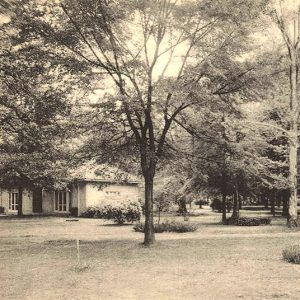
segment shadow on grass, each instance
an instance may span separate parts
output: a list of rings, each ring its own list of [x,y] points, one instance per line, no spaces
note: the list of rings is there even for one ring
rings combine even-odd
[[[132,226],[135,224],[100,224],[95,226],[99,226],[103,227],[101,226],[108,227],[121,227]]]
[[[209,216],[211,215],[207,213],[194,213],[192,212],[187,214],[189,215],[187,216],[194,217]]]
[[[21,216],[13,215],[1,215],[0,217],[0,221],[14,220],[31,219],[43,219],[43,218],[45,219],[53,217],[54,216],[37,215],[25,215]]]

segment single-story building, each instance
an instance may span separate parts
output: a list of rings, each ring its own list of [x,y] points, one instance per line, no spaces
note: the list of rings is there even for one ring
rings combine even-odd
[[[133,180],[119,181],[108,177],[104,178],[93,174],[93,176],[87,176],[76,180],[76,182],[70,183],[67,188],[61,190],[51,191],[42,188],[33,190],[23,190],[22,207],[23,215],[42,214],[48,215],[59,214],[69,214],[72,212],[79,216],[81,214],[86,211],[88,207],[101,205],[101,203],[107,203],[111,201],[125,201],[138,200],[140,193],[139,180]],[[19,198],[18,189],[2,189],[0,192],[0,206],[5,214],[18,214],[18,200]]]

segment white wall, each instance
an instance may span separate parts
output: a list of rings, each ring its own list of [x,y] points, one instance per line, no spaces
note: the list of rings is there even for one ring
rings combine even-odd
[[[136,185],[109,184],[105,185],[101,188],[96,184],[85,182],[76,184],[71,188],[71,198],[70,207],[78,207],[80,215],[82,213],[90,206],[98,206],[105,203],[120,201],[126,201],[137,200],[140,194],[139,187]],[[49,191],[43,190],[42,211],[45,214],[54,214],[54,195],[53,191]],[[23,214],[33,214],[33,202],[32,204],[33,195],[32,191],[24,190],[23,195]],[[8,212],[9,203],[8,190],[0,190],[0,205],[5,207],[5,214],[17,214],[17,212]]]
[[[117,201],[126,201],[137,200],[139,193],[139,189],[137,185],[131,185],[111,184],[107,186],[100,188],[99,186],[92,183],[86,183],[86,207],[93,206],[98,206],[102,204]]]
[[[32,208],[33,210],[32,201],[32,192],[28,190],[24,190],[23,192],[22,207],[23,213],[24,215],[28,214],[32,214]],[[18,212],[10,211],[9,210],[9,194],[8,190],[3,190],[5,189],[1,190],[1,198],[0,205],[4,207],[5,207],[5,213],[7,214],[11,214],[16,215],[17,213]],[[15,189],[12,191],[16,192],[19,190]]]

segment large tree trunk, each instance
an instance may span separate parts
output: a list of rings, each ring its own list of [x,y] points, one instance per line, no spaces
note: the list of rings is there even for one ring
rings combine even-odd
[[[284,20],[281,12],[276,11],[275,15],[276,17],[278,27],[286,44],[289,55],[290,71],[289,77],[290,83],[290,100],[289,115],[290,119],[289,130],[289,189],[290,195],[288,207],[288,212],[287,225],[290,227],[298,227],[297,200],[297,164],[298,136],[298,129],[299,107],[297,91],[298,79],[298,57],[300,33],[300,24],[299,20],[300,16],[300,5],[295,0],[294,4],[294,14],[291,15],[292,19]],[[293,26],[289,26],[286,22],[288,22],[292,20]]]
[[[239,218],[239,195],[238,190],[237,188],[233,196],[233,210],[231,218],[234,222],[238,220]]]
[[[157,223],[160,224],[161,213],[161,209],[159,205],[158,210],[158,219]]]
[[[145,189],[145,223],[144,242],[144,246],[148,246],[154,243],[155,241],[154,225],[153,218],[153,176],[149,174],[145,174],[147,175],[144,175]]]
[[[298,222],[297,217],[298,219],[297,210],[297,147],[294,143],[290,143],[289,164],[289,169],[290,175],[289,173],[290,192],[290,196],[288,210],[288,218],[287,223],[289,227],[296,227],[298,226]]]
[[[20,187],[18,189],[18,198],[19,196],[18,201],[18,216],[23,216],[23,208],[22,210],[23,204],[23,189],[24,188]]]
[[[282,194],[282,216],[283,216],[287,217],[288,215],[288,206],[289,196],[289,192],[285,190]]]
[[[221,192],[222,194],[222,222],[225,226],[227,223],[226,209],[227,207],[227,175],[224,171],[222,174]]]
[[[226,208],[226,201],[227,203],[226,199],[227,201],[226,197],[226,193],[224,190],[222,193],[222,222],[224,225],[227,224]]]
[[[267,210],[269,207],[269,202],[268,195],[264,194],[263,195],[263,199],[265,207]]]
[[[272,215],[275,216],[275,197],[276,193],[273,189],[270,193],[270,200],[271,210],[270,210]]]
[[[283,196],[282,191],[279,191],[277,194],[276,200],[276,204],[277,208],[280,208],[281,206]]]
[[[298,134],[298,111],[297,82],[297,55],[296,51],[293,53],[291,53],[290,78],[291,88],[290,111],[291,111],[290,135],[289,144],[289,175],[290,195],[288,213],[287,225],[290,227],[298,227],[297,202],[297,166]]]

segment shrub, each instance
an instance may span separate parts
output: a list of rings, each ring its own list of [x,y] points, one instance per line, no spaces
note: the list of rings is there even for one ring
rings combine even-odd
[[[198,200],[194,202],[196,206],[197,205],[200,207],[198,208],[202,208],[202,205],[208,205],[209,204],[208,200]]]
[[[154,224],[154,229],[155,233],[161,233],[165,231],[165,228],[163,223],[159,224]],[[133,231],[140,232],[144,232],[144,230],[145,224],[143,223],[139,223],[135,224],[133,228],[135,230]]]
[[[289,262],[297,264],[300,264],[300,245],[291,245],[282,251],[283,259]]]
[[[97,209],[96,207],[88,207],[86,211],[82,213],[81,212],[81,217],[89,218],[93,218],[95,216]]]
[[[212,201],[211,205],[210,205],[213,211],[214,209],[214,211],[217,210],[218,212],[222,212],[222,201],[220,199],[216,198],[215,197]]]
[[[5,208],[2,206],[0,206],[0,213],[4,213],[5,212]]]
[[[177,201],[178,207],[177,213],[178,215],[182,215],[185,216],[187,212],[186,203],[186,198],[184,196],[180,197]]]
[[[227,224],[231,225],[246,226],[252,226],[267,225],[271,223],[271,218],[251,217],[241,217],[233,221],[231,218],[227,219]]]
[[[212,201],[211,205],[210,205],[213,211],[219,211],[217,212],[221,213],[223,209],[223,205],[222,200],[221,200],[218,198],[214,198]],[[228,198],[227,197],[226,204],[226,210],[229,214],[231,212],[233,205],[232,199]]]
[[[115,203],[105,205],[98,207],[90,207],[81,215],[82,217],[93,218],[91,217],[111,220],[118,224],[123,224],[126,222],[132,223],[140,220],[141,214],[141,208],[139,203],[137,202],[122,203],[114,202]]]
[[[140,198],[139,197],[138,202],[142,210],[142,214],[145,215],[145,201]]]
[[[184,233],[185,232],[193,232],[197,230],[198,228],[196,225],[192,224],[178,222],[172,221],[168,221],[158,224],[154,224],[154,229],[155,233],[170,232]],[[139,232],[144,232],[144,223],[137,223],[134,227],[134,231]]]
[[[259,211],[264,210],[268,210],[270,209],[263,206],[245,206],[244,205],[243,210],[252,211]]]
[[[70,212],[71,216],[78,216],[78,207],[72,207],[71,209],[70,207]]]

